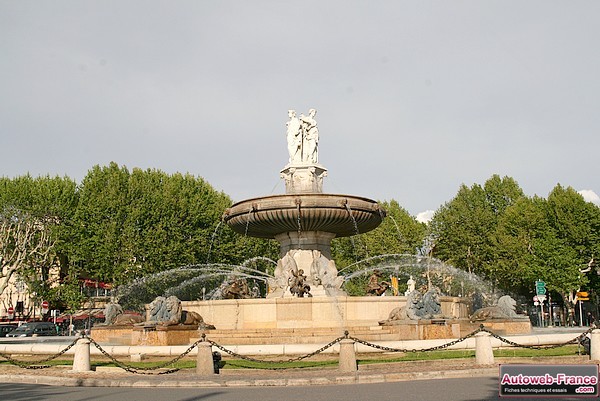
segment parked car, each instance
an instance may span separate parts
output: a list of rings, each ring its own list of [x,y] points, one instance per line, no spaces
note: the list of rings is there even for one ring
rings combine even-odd
[[[6,337],[20,337],[43,336],[53,336],[57,335],[56,325],[50,322],[28,322],[16,328],[7,334]]]
[[[2,323],[4,324],[0,324],[0,337],[6,337],[7,334],[19,326],[17,324],[9,323]]]

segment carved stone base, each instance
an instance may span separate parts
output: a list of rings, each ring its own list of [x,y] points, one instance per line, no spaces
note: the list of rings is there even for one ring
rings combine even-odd
[[[318,164],[291,164],[282,169],[280,176],[284,179],[286,187],[286,194],[315,193],[323,193],[323,179],[327,174],[327,170],[322,166]]]
[[[281,245],[281,257],[278,261],[274,279],[269,281],[270,292],[266,298],[294,297],[290,290],[290,284],[296,273],[306,276],[305,283],[311,287],[310,294],[314,296],[345,296],[346,294],[341,288],[343,281],[343,277],[338,277],[335,263],[331,258],[330,244],[335,235],[330,233],[315,231],[289,232],[277,235],[276,238]]]

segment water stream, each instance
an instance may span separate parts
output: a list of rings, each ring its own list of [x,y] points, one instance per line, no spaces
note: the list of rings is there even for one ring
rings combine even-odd
[[[219,230],[223,222],[222,218],[218,223],[216,227],[211,236],[206,261],[207,265],[210,261],[210,258],[212,250],[213,244],[218,236]]]

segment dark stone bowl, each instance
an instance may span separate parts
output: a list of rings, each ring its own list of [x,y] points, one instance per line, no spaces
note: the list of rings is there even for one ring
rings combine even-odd
[[[333,233],[338,237],[350,236],[367,232],[372,230],[379,226],[385,216],[385,211],[379,207],[378,203],[367,198],[345,195],[323,194],[292,194],[290,195],[278,195],[249,199],[236,203],[224,213],[223,219],[231,228],[239,234],[262,238],[273,238],[277,235],[288,232],[307,231],[317,231]]]

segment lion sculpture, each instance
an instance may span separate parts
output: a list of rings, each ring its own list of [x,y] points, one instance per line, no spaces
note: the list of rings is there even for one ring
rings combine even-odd
[[[422,306],[422,299],[421,295],[419,291],[414,290],[409,294],[407,298],[406,305],[401,307],[397,307],[392,310],[389,315],[387,320],[381,321],[378,323],[381,325],[391,325],[398,324],[403,321],[408,320],[418,320],[422,318],[420,317]]]
[[[505,295],[498,299],[497,305],[489,307],[485,307],[477,310],[470,316],[470,321],[473,323],[477,321],[482,321],[494,319],[519,319],[527,317],[519,316],[516,312],[516,302],[512,297]]]
[[[106,305],[104,311],[105,321],[99,325],[105,326],[128,325],[132,325],[143,322],[143,317],[138,314],[128,313],[124,313],[122,306],[117,303],[111,302]]]
[[[436,287],[432,287],[423,295],[422,302],[422,308],[420,313],[421,319],[438,319],[443,318],[442,314],[440,298],[440,290]]]
[[[423,295],[417,290],[413,290],[408,294],[406,304],[405,306],[394,308],[390,313],[387,320],[380,321],[379,324],[385,326],[402,324],[403,321],[410,320],[433,319],[444,319],[441,308],[439,288],[433,287]]]
[[[195,312],[183,310],[181,302],[176,296],[163,297],[159,296],[152,301],[148,307],[149,315],[148,320],[140,324],[146,327],[150,326],[197,325],[199,329],[215,329],[215,326],[205,323],[201,315]]]

